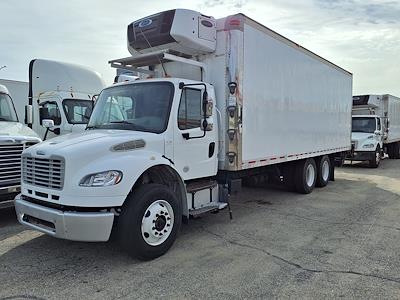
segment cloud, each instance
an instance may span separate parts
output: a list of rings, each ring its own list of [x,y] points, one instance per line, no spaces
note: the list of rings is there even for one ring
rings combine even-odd
[[[0,33],[2,37],[0,52],[0,65],[8,65],[6,69],[0,70],[0,77],[27,80],[28,64],[32,58],[47,58],[87,65],[101,72],[110,84],[116,72],[108,66],[108,60],[129,55],[126,46],[126,26],[136,19],[164,10],[176,8],[185,8],[197,10],[205,14],[220,18],[230,14],[241,12],[335,63],[354,73],[354,93],[389,93],[400,95],[400,86],[398,82],[400,75],[400,16],[400,2],[380,0],[285,0],[275,1],[253,0],[212,0],[200,1],[172,0],[168,1],[158,0],[147,1],[129,0],[110,1],[106,0],[74,0],[64,1],[42,0],[0,0],[2,13],[0,21]]]

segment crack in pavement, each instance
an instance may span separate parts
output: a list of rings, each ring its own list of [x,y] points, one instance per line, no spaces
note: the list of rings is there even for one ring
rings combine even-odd
[[[318,273],[327,273],[344,274],[355,275],[364,277],[380,279],[386,281],[397,283],[400,283],[400,278],[395,278],[387,277],[380,275],[376,274],[364,273],[356,271],[348,270],[333,270],[313,269],[301,266],[300,264],[296,263],[274,254],[264,249],[251,245],[250,245],[233,240],[227,238],[223,235],[215,233],[201,226],[200,229],[205,232],[222,240],[230,244],[245,248],[252,249],[267,255],[286,264],[296,268],[307,272]]]

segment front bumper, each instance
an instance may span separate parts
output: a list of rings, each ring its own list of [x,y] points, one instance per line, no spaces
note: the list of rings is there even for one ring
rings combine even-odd
[[[375,158],[375,151],[360,151],[354,150],[352,154],[351,155],[347,157],[347,159],[357,161],[361,161],[374,160]]]
[[[80,212],[64,211],[50,208],[23,200],[19,194],[15,199],[15,208],[18,220],[22,224],[57,238],[78,241],[86,241],[90,242],[107,241],[110,236],[114,219],[114,214],[110,212]]]

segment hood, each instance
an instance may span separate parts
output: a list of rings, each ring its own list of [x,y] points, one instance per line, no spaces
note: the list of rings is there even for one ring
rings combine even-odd
[[[35,139],[39,139],[38,135],[31,129],[28,127],[20,123],[16,122],[10,122],[0,121],[0,139],[3,139],[8,137],[13,138],[29,139],[31,138]]]
[[[367,139],[367,138],[372,136],[373,139],[374,135],[373,133],[356,132],[352,132],[352,137],[350,138],[354,141],[359,141]]]
[[[99,157],[111,152],[111,147],[123,143],[142,140],[146,143],[144,148],[148,148],[156,149],[163,152],[164,146],[164,137],[161,135],[153,133],[122,130],[88,130],[83,132],[63,135],[43,142],[28,149],[27,151],[34,155],[43,155],[43,157],[54,155],[60,155],[65,157],[70,156],[81,155],[82,158],[89,154],[92,157]]]

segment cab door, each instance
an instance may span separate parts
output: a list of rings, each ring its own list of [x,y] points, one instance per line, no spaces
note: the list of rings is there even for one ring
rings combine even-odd
[[[174,138],[174,162],[176,167],[181,173],[185,180],[207,177],[216,175],[217,169],[217,135],[218,129],[217,124],[213,124],[213,115],[215,115],[215,107],[212,108],[214,114],[207,118],[209,127],[204,132],[203,125],[204,117],[203,102],[204,86],[195,86],[182,87],[180,101],[177,116]],[[214,92],[211,86],[208,86],[208,98],[215,103],[214,96]]]

